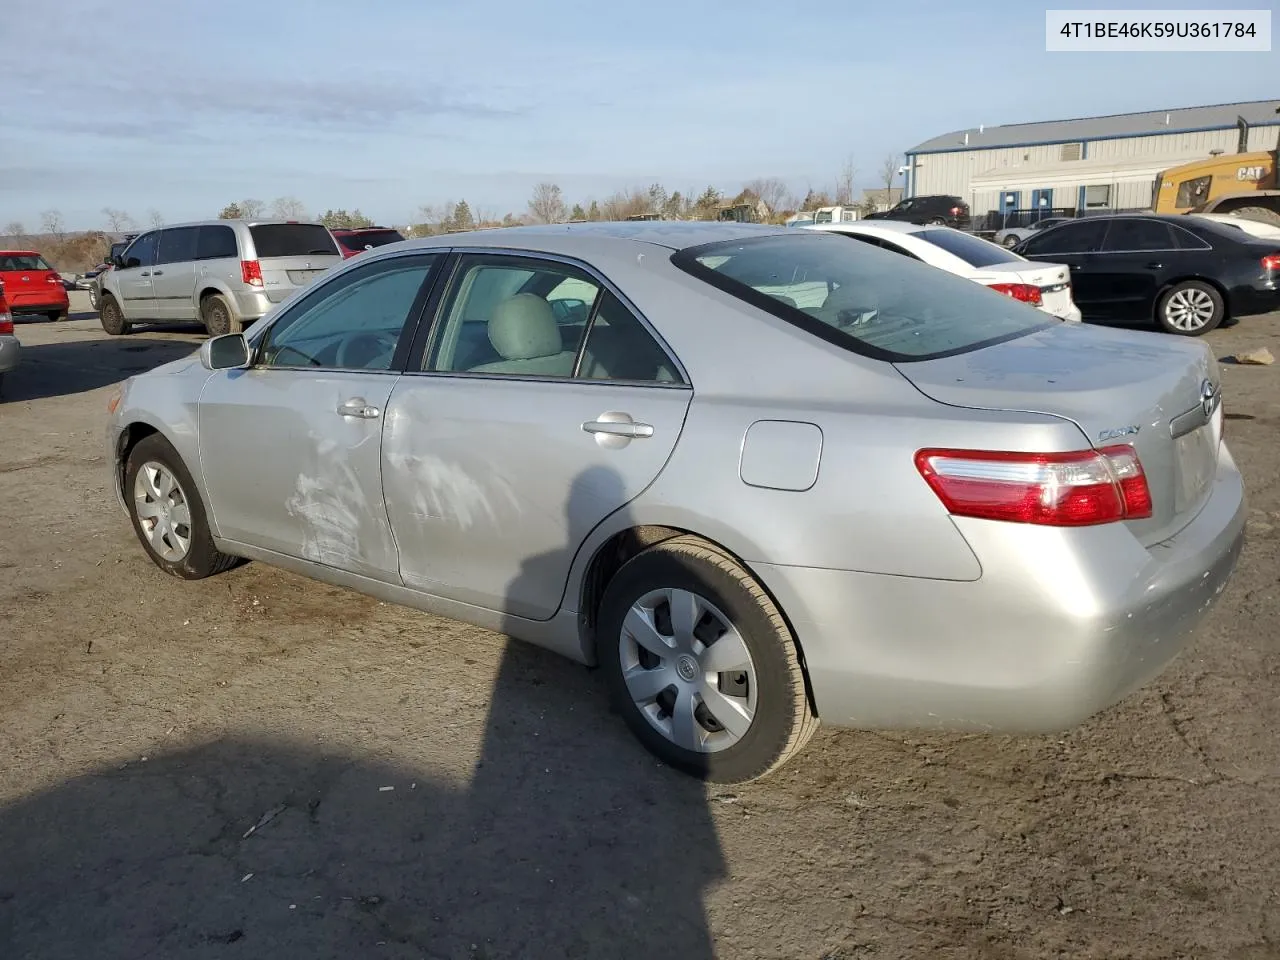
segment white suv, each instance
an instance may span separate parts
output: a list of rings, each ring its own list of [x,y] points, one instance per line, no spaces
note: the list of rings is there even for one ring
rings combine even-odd
[[[331,233],[323,224],[283,221],[215,220],[164,227],[141,234],[118,256],[101,281],[99,312],[103,329],[111,335],[127,334],[134,323],[167,322],[201,322],[211,336],[241,331],[295,291],[344,260]]]

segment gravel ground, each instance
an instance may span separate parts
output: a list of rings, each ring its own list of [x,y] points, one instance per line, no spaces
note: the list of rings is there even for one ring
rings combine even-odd
[[[148,562],[108,490],[100,438],[109,384],[196,348],[198,331],[144,329],[127,338],[106,338],[89,312],[65,322],[20,324],[25,356],[0,405],[0,874],[0,958],[362,957],[417,958],[849,958],[858,957],[1280,958],[1280,761],[1276,678],[1280,659],[1280,367],[1225,366],[1227,438],[1245,473],[1251,502],[1250,538],[1238,573],[1190,649],[1149,689],[1064,736],[1021,739],[821,731],[803,754],[766,782],[731,790],[705,787],[654,763],[610,713],[597,675],[536,649],[254,564],[190,585],[164,576]],[[1218,356],[1280,341],[1280,314],[1210,334]]]

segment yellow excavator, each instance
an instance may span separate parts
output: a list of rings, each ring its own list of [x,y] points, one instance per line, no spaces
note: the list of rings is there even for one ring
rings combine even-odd
[[[1222,213],[1280,226],[1280,183],[1278,179],[1280,138],[1275,150],[1247,152],[1249,126],[1242,116],[1237,122],[1239,133],[1237,152],[1232,155],[1216,155],[1207,160],[1188,163],[1162,171],[1155,181],[1153,212],[1174,214],[1197,213]]]

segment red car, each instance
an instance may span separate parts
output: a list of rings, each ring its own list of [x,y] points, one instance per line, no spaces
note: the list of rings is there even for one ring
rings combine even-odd
[[[65,320],[69,314],[69,301],[67,292],[58,273],[44,258],[34,251],[0,251],[0,283],[3,287],[11,314],[44,314],[52,321]]]
[[[406,238],[393,228],[375,226],[366,228],[334,229],[330,231],[337,241],[344,258],[351,258],[371,248],[402,241]]]

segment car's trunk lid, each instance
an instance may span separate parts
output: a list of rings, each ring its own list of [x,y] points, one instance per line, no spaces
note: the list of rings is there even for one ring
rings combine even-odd
[[[253,224],[250,229],[261,272],[265,292],[270,302],[281,302],[300,287],[305,287],[326,271],[343,260],[333,237],[323,225],[302,223]]]
[[[1220,379],[1216,359],[1202,342],[1145,333],[1083,327],[1073,324],[1055,324],[1031,335],[951,357],[896,364],[897,369],[926,396],[951,406],[1055,415],[1074,421],[1095,448],[1124,443],[1133,445],[1146,473],[1153,500],[1153,517],[1128,523],[1144,544],[1160,542],[1175,534],[1194,518],[1210,495],[1222,434],[1222,408],[1217,399],[1205,399],[1206,384],[1217,398]]]

